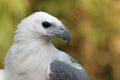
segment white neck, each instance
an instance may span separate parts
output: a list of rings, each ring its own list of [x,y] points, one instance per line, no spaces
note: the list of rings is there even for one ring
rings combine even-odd
[[[50,40],[42,38],[41,40],[38,36],[38,35],[33,34],[29,34],[27,31],[27,33],[21,30],[18,30],[16,33],[15,38],[14,36],[15,41],[13,46],[10,50],[9,52],[10,52],[6,57],[5,64],[6,76],[8,76],[8,80],[22,80],[26,77],[24,76],[18,76],[15,74],[21,74],[25,73],[30,75],[29,76],[28,79],[25,80],[33,80],[38,79],[36,80],[41,80],[41,78],[43,78],[42,80],[46,80],[46,77],[45,76],[41,76],[47,74],[46,71],[48,66],[50,62],[58,58],[57,53],[59,52],[52,44]],[[36,75],[39,73],[40,76],[35,77],[35,78],[31,76]],[[32,74],[28,72],[30,71],[27,70],[31,70]],[[10,71],[13,70],[14,70],[14,72]],[[40,71],[36,71],[36,69],[38,70]],[[10,77],[13,76],[15,77]],[[32,36],[34,37],[31,37]]]

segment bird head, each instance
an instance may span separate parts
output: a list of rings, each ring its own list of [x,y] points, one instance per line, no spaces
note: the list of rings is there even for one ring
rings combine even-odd
[[[60,20],[59,20],[55,17],[45,12],[35,12],[35,13],[29,16],[23,20],[21,22],[18,27],[18,31],[17,29],[16,33],[19,32],[25,31],[23,32],[29,35],[29,37],[32,36],[32,38],[40,38],[49,40],[53,38],[60,38],[66,40],[67,44],[69,44],[71,38],[70,35],[69,31],[67,30]],[[19,31],[20,30],[22,31]]]

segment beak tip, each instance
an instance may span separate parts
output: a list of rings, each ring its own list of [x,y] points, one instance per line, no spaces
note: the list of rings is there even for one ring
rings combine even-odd
[[[69,45],[71,40],[71,36],[69,32],[70,31],[67,31],[65,40],[66,40],[67,45]]]
[[[70,36],[67,40],[66,38],[66,42],[68,46],[69,45],[71,40]]]

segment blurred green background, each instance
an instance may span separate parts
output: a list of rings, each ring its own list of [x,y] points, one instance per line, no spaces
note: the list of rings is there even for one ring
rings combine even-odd
[[[0,0],[0,68],[4,68],[4,58],[8,50],[12,44],[13,42],[13,38],[17,25],[22,19],[37,11],[45,11],[59,18],[70,31],[72,36],[72,39],[70,45],[68,46],[63,42],[59,40],[60,41],[53,40],[53,42],[57,48],[58,48],[67,52],[73,57],[80,63],[82,64],[86,71],[92,79],[93,80],[120,80],[120,0]]]

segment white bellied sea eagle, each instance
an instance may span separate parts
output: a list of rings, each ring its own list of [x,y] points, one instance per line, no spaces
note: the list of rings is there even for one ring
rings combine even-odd
[[[14,37],[14,42],[10,49],[9,50],[7,55],[5,58],[5,65],[4,70],[0,70],[0,80],[90,80],[90,79],[80,64],[78,64],[76,60],[75,60],[67,54],[65,52],[61,51],[54,47],[55,46],[51,43],[51,39],[55,38],[59,38],[63,39],[67,41],[67,44],[69,44],[71,38],[69,32],[62,23],[62,22],[55,17],[45,12],[39,11],[41,12],[36,12],[28,17],[22,20],[18,26]]]

